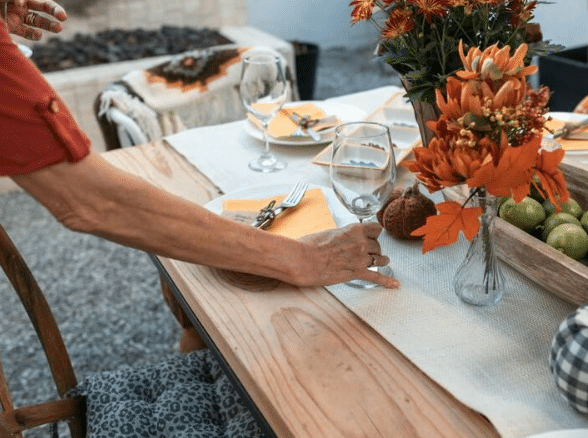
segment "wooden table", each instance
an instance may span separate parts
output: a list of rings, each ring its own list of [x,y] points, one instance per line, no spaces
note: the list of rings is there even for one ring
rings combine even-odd
[[[155,258],[165,276],[213,351],[217,351],[246,401],[252,401],[254,414],[260,414],[275,436],[282,438],[384,437],[415,438],[492,438],[500,436],[484,417],[463,405],[423,373],[397,350],[322,287],[300,288],[281,283],[236,275],[165,258]],[[172,193],[203,204],[223,193],[166,143],[156,143],[104,153],[105,157],[113,164],[143,178]]]

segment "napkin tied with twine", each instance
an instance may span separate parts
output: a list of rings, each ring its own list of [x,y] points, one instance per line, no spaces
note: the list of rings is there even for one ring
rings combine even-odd
[[[306,191],[304,198],[296,207],[288,208],[274,219],[267,231],[286,237],[296,239],[306,235],[326,230],[333,229],[337,227],[324,195],[320,188],[314,188]],[[223,205],[223,214],[234,219],[252,221],[256,217],[259,210],[268,205],[270,201],[275,200],[277,206],[287,194],[274,196],[263,199],[246,199],[224,200]]]
[[[588,139],[578,139],[559,137],[556,140],[561,146],[563,150],[568,151],[579,151],[584,150],[588,151]],[[547,121],[546,125],[549,129],[554,131],[563,128],[565,124],[565,122],[555,119]],[[588,135],[588,125],[581,128],[574,132],[574,134],[581,134]]]
[[[327,116],[324,111],[314,104],[310,103],[304,103],[299,105],[286,108],[282,108],[270,122],[268,126],[268,134],[275,138],[288,137],[298,128],[298,124],[290,119],[289,116],[296,113],[302,116],[307,115],[312,119],[321,119]],[[261,128],[261,122],[251,114],[248,114],[248,117],[251,122],[258,127]],[[338,124],[340,122],[338,121],[329,125],[320,125],[320,128],[312,128],[318,131],[329,128]],[[265,104],[259,103],[260,107]]]

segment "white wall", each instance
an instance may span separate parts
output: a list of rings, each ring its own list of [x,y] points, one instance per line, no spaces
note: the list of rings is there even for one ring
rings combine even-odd
[[[551,0],[552,4],[538,4],[535,13],[535,18],[533,21],[540,23],[544,38],[554,43],[563,45],[567,47],[571,47],[588,44],[588,4],[587,0]]]
[[[349,5],[350,0],[248,0],[248,24],[252,26],[286,40],[295,40],[314,43],[326,48],[339,46],[356,47],[375,44],[377,37],[377,31],[371,23],[363,22],[350,26],[350,13],[352,9]]]
[[[248,24],[287,40],[297,40],[316,43],[324,48],[340,46],[349,47],[356,47],[374,44],[377,38],[377,32],[371,23],[362,22],[350,27],[350,0],[248,0]],[[579,45],[588,44],[588,8],[586,0],[551,0],[553,4],[538,4],[534,19],[541,24],[545,39],[568,47]]]

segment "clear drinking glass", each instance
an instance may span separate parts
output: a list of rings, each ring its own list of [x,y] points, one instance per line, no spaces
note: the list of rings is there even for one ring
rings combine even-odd
[[[283,67],[280,58],[272,54],[261,53],[247,56],[243,59],[240,83],[240,95],[246,110],[261,122],[265,145],[264,152],[256,159],[249,163],[249,167],[253,170],[263,172],[273,172],[286,168],[286,163],[277,159],[270,151],[269,147],[268,126],[270,122],[286,101],[288,89]]]
[[[343,205],[362,222],[372,218],[380,209],[393,191],[396,172],[395,156],[392,147],[392,143],[388,127],[381,124],[369,122],[353,122],[340,125],[335,129],[335,137],[332,147],[332,156],[330,164],[330,178],[334,192]],[[367,288],[376,286],[375,284],[359,280],[352,280],[346,284],[354,287]],[[392,275],[391,269],[387,266],[369,268],[387,275]]]

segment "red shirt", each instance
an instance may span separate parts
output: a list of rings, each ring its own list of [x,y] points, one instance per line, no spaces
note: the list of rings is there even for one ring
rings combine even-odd
[[[23,174],[47,166],[66,161],[77,162],[89,153],[90,144],[89,140],[77,125],[73,117],[54,89],[48,84],[34,64],[22,54],[17,46],[11,39],[5,22],[0,17],[0,175]]]

